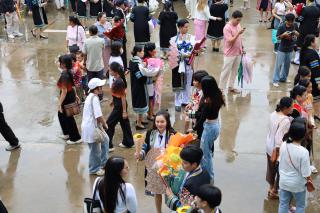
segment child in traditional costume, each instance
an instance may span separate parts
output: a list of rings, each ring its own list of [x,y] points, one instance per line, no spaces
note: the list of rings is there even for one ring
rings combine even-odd
[[[154,165],[157,157],[161,155],[164,151],[167,145],[171,135],[175,133],[171,125],[169,112],[164,111],[160,111],[156,114],[154,122],[153,128],[146,133],[145,142],[140,153],[135,153],[136,158],[140,160],[146,159],[146,190],[152,193],[155,197],[155,201],[157,213],[161,213],[162,198],[162,194],[165,194],[166,188],[162,181],[160,176],[158,173],[157,169]]]
[[[175,94],[175,110],[180,113],[182,105],[186,106],[189,102],[189,98],[191,93],[191,85],[193,70],[192,65],[189,60],[192,53],[195,42],[195,37],[188,33],[188,28],[189,22],[185,19],[183,19],[178,21],[177,25],[179,29],[178,34],[170,40],[171,50],[169,54],[169,65],[172,71],[172,84],[173,90]]]
[[[184,171],[179,172],[179,173],[173,180],[169,182],[168,188],[166,190],[166,204],[171,210],[175,210],[179,207],[186,205],[191,205],[198,190],[201,185],[208,184],[210,183],[210,177],[207,171],[203,170],[200,164],[203,154],[202,150],[198,146],[194,145],[188,145],[184,147],[180,153],[180,156],[182,160],[182,166]]]

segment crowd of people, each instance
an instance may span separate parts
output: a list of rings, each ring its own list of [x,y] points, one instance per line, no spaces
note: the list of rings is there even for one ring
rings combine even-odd
[[[168,185],[164,184],[156,168],[146,166],[145,179],[145,194],[155,198],[156,213],[162,213],[162,199],[164,194],[167,206],[174,211],[185,205],[185,190],[190,196],[188,203],[193,205],[188,212],[221,212],[219,208],[222,193],[214,184],[214,171],[213,164],[214,144],[220,134],[220,111],[225,105],[225,93],[239,94],[241,92],[235,85],[238,69],[245,51],[242,36],[246,29],[241,27],[243,12],[234,9],[229,18],[228,12],[233,3],[222,0],[187,0],[185,4],[189,13],[187,18],[182,18],[174,9],[172,1],[164,1],[162,11],[156,16],[159,5],[157,1],[138,0],[129,2],[124,0],[106,1],[77,1],[71,0],[71,9],[74,13],[69,19],[66,37],[66,54],[59,57],[58,66],[60,75],[57,86],[60,91],[58,101],[58,116],[62,132],[61,138],[69,145],[87,143],[89,148],[89,175],[98,175],[93,187],[93,199],[98,200],[103,212],[139,212],[134,186],[124,180],[128,174],[129,165],[125,158],[117,156],[108,157],[110,152],[116,152],[113,140],[116,126],[120,122],[123,136],[119,148],[131,148],[136,146],[127,108],[131,107],[136,115],[135,131],[146,131],[141,149],[136,149],[134,155],[137,160],[155,163],[157,159],[166,148],[171,137],[177,133],[170,121],[170,115],[167,110],[156,110],[158,104],[160,109],[164,77],[164,63],[168,64],[171,72],[175,111],[183,113],[185,122],[184,129],[179,131],[185,134],[192,133],[197,140],[196,144],[184,146],[179,155],[184,172],[178,181]],[[314,0],[299,1],[279,0],[273,1],[259,0],[256,5],[261,17],[260,22],[271,22],[272,34],[276,58],[272,83],[273,87],[280,87],[279,83],[290,83],[288,76],[291,63],[299,66],[289,97],[283,97],[270,117],[270,124],[266,142],[267,166],[266,179],[269,184],[268,195],[269,199],[279,199],[279,213],[290,212],[305,213],[306,203],[306,191],[314,190],[311,174],[318,172],[314,164],[313,132],[320,117],[320,60],[318,52],[318,45],[320,9]],[[205,54],[208,50],[205,38],[211,39],[213,52],[219,52],[223,41],[223,65],[219,81],[205,70],[194,70],[194,58]],[[17,8],[13,0],[0,0],[0,12],[5,14],[8,38],[12,39],[23,36],[19,31]],[[42,33],[42,29],[47,23],[44,7],[47,1],[26,1],[27,6],[32,13],[35,27],[31,32],[36,38],[47,39]],[[10,144],[5,150],[11,151],[20,147],[19,141],[5,121],[1,104],[0,107],[0,132]],[[129,20],[133,23],[134,46],[129,61],[127,57],[127,37]],[[108,116],[103,115],[101,104],[107,94],[109,90],[112,97],[111,105],[112,111]],[[157,46],[151,41],[155,25],[160,26],[159,33],[161,55],[157,53]],[[78,128],[74,116],[80,114],[80,103],[83,103],[81,133]],[[90,10],[90,17],[97,17],[97,22],[87,27],[87,5]],[[64,1],[56,0],[57,10],[65,9]],[[189,26],[193,23],[195,36],[189,33]],[[244,9],[249,6],[248,1],[244,1]],[[131,103],[127,102],[127,95],[131,95]],[[152,123],[151,128],[147,130],[148,123]],[[295,197],[295,206],[290,202]],[[103,88],[108,83],[110,89]],[[126,92],[130,88],[131,94]]]

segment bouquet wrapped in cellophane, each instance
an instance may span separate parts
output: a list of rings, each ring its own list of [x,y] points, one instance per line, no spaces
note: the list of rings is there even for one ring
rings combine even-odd
[[[179,188],[178,186],[176,187],[172,186],[171,184],[175,178],[175,182],[180,182],[182,183],[185,173],[182,167],[182,160],[180,157],[180,153],[183,147],[190,143],[190,142],[194,141],[194,135],[190,134],[186,134],[176,133],[175,135],[171,136],[167,146],[164,152],[158,157],[156,162],[155,165],[158,169],[158,172],[163,182],[166,186],[170,186],[171,189],[172,187],[173,193],[178,192]],[[176,184],[174,185],[178,185],[180,184]]]

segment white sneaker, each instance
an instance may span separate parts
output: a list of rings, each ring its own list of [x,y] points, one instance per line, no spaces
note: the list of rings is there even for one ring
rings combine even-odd
[[[17,37],[21,37],[25,34],[23,34],[19,32],[13,34],[15,35],[13,36]]]
[[[275,87],[279,87],[279,84],[277,83],[273,83],[274,88]]]
[[[7,151],[11,151],[19,148],[22,146],[19,144],[15,146],[8,145],[5,149]]]
[[[65,135],[61,134],[60,136],[59,134],[59,138],[63,139],[64,140],[68,140],[69,139],[69,135]]]
[[[291,82],[292,81],[288,79],[284,82],[290,84]]]
[[[82,143],[82,139],[80,139],[76,141],[67,140],[66,143],[69,145],[79,144]]]
[[[15,36],[11,34],[10,35],[9,33],[8,38],[13,39],[15,38]]]
[[[115,150],[114,146],[113,148],[109,148],[109,153],[116,151]]]
[[[311,165],[310,168],[312,173],[314,174],[318,173],[318,171],[315,166]]]
[[[103,169],[99,169],[98,171],[94,173],[90,173],[90,175],[93,175],[102,176],[106,173],[105,172]]]

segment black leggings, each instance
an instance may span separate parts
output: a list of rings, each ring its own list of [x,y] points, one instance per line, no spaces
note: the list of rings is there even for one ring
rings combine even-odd
[[[10,127],[5,120],[5,118],[3,112],[0,112],[0,132],[6,141],[8,141],[11,146],[15,146],[18,145],[19,141]]]

